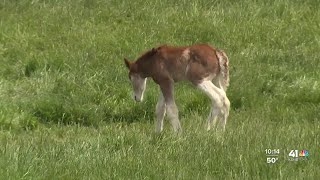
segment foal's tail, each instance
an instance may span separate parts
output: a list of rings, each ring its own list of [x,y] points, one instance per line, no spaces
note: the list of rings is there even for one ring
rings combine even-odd
[[[223,50],[216,50],[216,54],[218,58],[219,62],[220,72],[219,76],[219,80],[220,88],[221,86],[226,93],[227,88],[229,85],[229,73],[228,58],[226,54]]]

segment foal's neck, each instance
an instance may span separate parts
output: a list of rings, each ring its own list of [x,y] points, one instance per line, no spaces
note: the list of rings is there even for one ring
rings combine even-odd
[[[152,76],[152,72],[154,69],[154,62],[153,64],[154,60],[152,59],[148,59],[150,60],[138,61],[137,62],[138,70],[142,75],[143,77],[148,78],[146,77],[150,77]]]

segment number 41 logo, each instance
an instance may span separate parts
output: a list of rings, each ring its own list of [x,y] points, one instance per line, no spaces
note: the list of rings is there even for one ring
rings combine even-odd
[[[289,154],[290,157],[298,157],[298,150],[291,150]]]

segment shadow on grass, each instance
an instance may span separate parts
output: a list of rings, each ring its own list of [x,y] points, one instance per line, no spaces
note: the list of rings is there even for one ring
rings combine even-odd
[[[106,112],[104,120],[106,122],[118,122],[118,121],[122,122],[131,123],[143,121],[149,121],[154,119],[154,107],[153,109],[150,103],[140,103],[142,104],[131,106],[132,107],[128,107],[130,106],[122,108],[121,111],[116,111],[112,109],[110,109],[107,111]]]
[[[131,105],[131,103],[119,105],[118,107],[107,104],[96,104],[88,102],[82,104],[66,100],[62,98],[56,97],[50,97],[52,98],[42,99],[33,103],[30,107],[29,111],[33,116],[37,118],[40,123],[53,123],[65,125],[72,125],[74,124],[86,126],[98,126],[102,123],[119,122],[132,123],[142,121],[149,121],[154,119],[154,109],[150,102],[141,103],[136,105]]]

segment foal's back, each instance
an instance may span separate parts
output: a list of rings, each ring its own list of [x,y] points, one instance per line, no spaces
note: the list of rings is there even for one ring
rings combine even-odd
[[[175,47],[171,46],[161,46],[158,48],[159,52],[163,58],[162,57],[162,62],[165,67],[165,69],[168,74],[174,81],[187,80],[191,81],[192,83],[197,84],[207,77],[208,81],[213,79],[219,71],[219,67],[218,60],[216,53],[216,49],[206,44],[194,44],[196,45]]]

